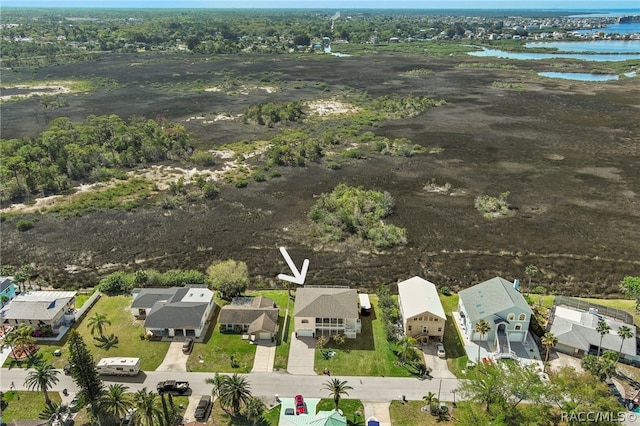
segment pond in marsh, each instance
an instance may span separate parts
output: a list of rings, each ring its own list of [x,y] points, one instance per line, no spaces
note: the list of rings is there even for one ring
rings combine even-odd
[[[565,79],[569,80],[588,81],[601,81],[618,80],[620,76],[613,74],[602,74],[580,73],[556,72],[539,72],[538,75],[543,77]]]
[[[483,47],[481,51],[468,52],[469,55],[480,57],[494,57],[521,60],[536,60],[562,58],[567,59],[573,59],[596,62],[613,62],[629,60],[636,60],[640,59],[640,54],[631,54],[627,53],[621,54],[590,54],[568,53],[534,53],[508,52],[496,49],[489,49]]]

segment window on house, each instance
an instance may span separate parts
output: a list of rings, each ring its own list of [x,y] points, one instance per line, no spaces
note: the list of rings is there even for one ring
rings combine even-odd
[[[422,329],[422,333],[427,333],[428,329],[426,326],[423,326]]]
[[[438,327],[438,332],[442,332],[442,327]]]
[[[526,319],[526,315],[523,313],[522,312],[519,316],[519,321],[525,321]]]
[[[227,331],[228,330],[233,330],[233,324],[226,324]]]
[[[301,320],[301,323],[306,324],[310,323],[309,322],[309,320],[308,319],[305,319]]]
[[[509,321],[513,321],[515,318],[515,314],[511,313],[509,313],[507,318]]]
[[[518,331],[522,329],[522,325],[518,323],[518,324],[515,325],[515,330]]]
[[[412,331],[412,327],[410,324],[408,327],[408,331],[411,332]]]

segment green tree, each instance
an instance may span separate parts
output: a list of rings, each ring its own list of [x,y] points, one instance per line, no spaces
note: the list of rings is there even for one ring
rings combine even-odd
[[[246,417],[251,420],[254,426],[255,426],[260,419],[265,410],[265,406],[263,402],[259,398],[255,397],[251,397],[247,402],[244,408]]]
[[[546,350],[545,359],[545,372],[546,370],[546,364],[548,361],[550,350],[553,347],[558,343],[558,339],[553,333],[549,332],[546,332],[541,339],[541,343],[545,346]]]
[[[220,391],[220,400],[221,406],[231,408],[231,413],[233,416],[237,415],[240,411],[241,406],[247,403],[251,397],[250,385],[249,384],[246,377],[236,374],[229,376],[224,376],[224,381]]]
[[[617,353],[612,351],[605,351],[601,357],[597,357],[593,355],[586,355],[581,360],[581,365],[584,370],[589,372],[603,381],[604,381],[616,374],[616,365]]]
[[[397,354],[400,358],[403,363],[406,363],[408,359],[412,359],[415,358],[417,349],[416,346],[417,342],[414,338],[405,335],[400,339],[396,342],[395,349]]]
[[[605,335],[610,333],[611,328],[608,324],[604,319],[602,319],[597,323],[596,330],[600,335],[600,340],[598,350],[598,355],[599,357],[602,353],[602,341]]]
[[[329,391],[329,396],[334,400],[335,408],[336,413],[339,409],[339,401],[343,395],[349,396],[348,391],[354,389],[346,383],[349,383],[346,381],[342,381],[337,378],[333,378],[328,380],[324,384],[323,389]]]
[[[212,394],[214,398],[219,399],[220,397],[222,388],[223,388],[225,376],[221,375],[218,373],[216,373],[213,378],[209,378],[205,379],[205,382],[209,384],[213,385]]]
[[[75,330],[69,331],[69,340],[68,340],[70,355],[70,361],[73,366],[72,371],[72,376],[76,384],[81,390],[85,401],[90,401],[92,402],[99,401],[104,391],[102,379],[101,381],[98,371],[92,355],[88,350],[80,334]]]
[[[91,334],[95,336],[97,331],[100,337],[104,336],[104,332],[106,328],[106,325],[111,325],[111,321],[108,319],[106,314],[102,313],[96,313],[89,318],[87,324],[87,328],[90,328]]]
[[[207,272],[210,281],[214,288],[220,292],[222,298],[228,300],[240,295],[246,290],[249,282],[248,269],[246,263],[229,259],[229,260],[213,263],[208,267]]]
[[[162,424],[162,411],[157,405],[157,394],[152,391],[147,391],[146,387],[139,390],[133,395],[133,402],[136,409],[133,415],[134,424],[141,426],[156,426]]]
[[[481,341],[491,328],[490,324],[486,321],[482,319],[475,324],[474,328],[474,332],[478,333],[480,334],[480,338],[478,342],[478,351],[477,364],[480,364],[481,359],[480,358]]]
[[[33,336],[34,331],[33,327],[24,323],[20,323],[19,325],[6,335],[4,342],[11,345],[14,356],[18,353],[27,354],[28,359],[32,359],[36,344],[36,340]]]
[[[127,393],[128,387],[122,384],[110,384],[106,390],[102,395],[99,402],[103,411],[110,416],[112,421],[116,422],[120,419],[125,416],[128,410],[133,407],[133,403],[131,399],[131,394]]]
[[[531,264],[529,264],[525,269],[525,273],[528,277],[527,295],[528,294],[529,294],[531,286],[531,283],[532,277],[536,275],[538,271],[538,269],[535,265]]]
[[[636,303],[635,308],[636,310],[640,310],[640,277],[632,276],[627,276],[623,278],[620,284],[623,292],[628,296],[634,299]]]
[[[622,350],[623,345],[625,340],[633,337],[633,333],[631,328],[625,325],[624,325],[620,327],[619,328],[617,332],[618,335],[621,339],[620,350],[619,348],[617,360],[619,361]]]
[[[505,389],[505,375],[504,370],[498,366],[493,364],[478,363],[475,367],[468,372],[466,380],[462,381],[456,391],[464,398],[483,404],[487,413],[490,411],[492,404],[499,403],[505,404],[504,387]]]
[[[35,390],[42,391],[44,395],[46,404],[50,406],[51,402],[48,392],[59,380],[57,376],[60,372],[51,365],[39,363],[40,364],[36,364],[35,368],[28,373],[23,384],[30,390]]]

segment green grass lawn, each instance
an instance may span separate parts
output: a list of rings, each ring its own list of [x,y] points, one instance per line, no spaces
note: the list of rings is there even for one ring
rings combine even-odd
[[[459,298],[457,294],[453,294],[449,296],[440,295],[440,299],[447,317],[443,339],[447,356],[447,363],[450,371],[459,378],[462,375],[461,370],[465,369],[468,359],[461,338],[455,325],[455,320],[450,312],[457,311]]]
[[[131,296],[117,296],[111,297],[103,295],[87,313],[82,320],[74,325],[74,329],[82,336],[87,347],[93,355],[96,362],[103,357],[141,357],[142,370],[155,370],[163,360],[169,346],[169,342],[151,341],[140,339],[144,332],[142,320],[135,320],[129,308],[131,301]],[[40,361],[51,364],[57,368],[61,368],[68,363],[69,351],[66,342],[68,338],[68,332],[60,342],[52,343],[37,343],[40,347],[37,357]],[[87,325],[88,320],[94,313],[105,313],[112,324],[106,327],[105,335],[113,334],[118,337],[119,342],[107,349],[99,348],[95,345],[95,341]],[[61,357],[54,357],[53,353],[57,348],[63,352]],[[16,363],[8,359],[4,366],[15,367]],[[27,366],[23,362],[21,366]]]
[[[15,419],[38,419],[39,414],[44,410],[46,406],[43,392],[21,391],[14,392],[8,391],[3,394],[3,401],[8,404],[2,411],[2,419],[3,423],[9,423]],[[60,405],[61,401],[60,395],[55,392],[49,392],[49,396],[52,402]]]
[[[364,426],[366,420],[364,417],[364,406],[360,400],[348,399],[341,399],[339,402],[339,408],[343,413],[347,420],[347,425],[360,426]],[[335,406],[333,399],[321,399],[316,408],[317,412],[324,411],[330,411],[334,410]]]
[[[404,426],[421,426],[444,425],[453,425],[453,421],[440,421],[437,416],[433,416],[428,412],[424,412],[420,409],[426,405],[428,405],[423,401],[408,401],[406,404],[399,401],[391,401],[390,409],[391,425]]]
[[[345,345],[336,345],[331,339],[325,346],[324,353],[329,348],[337,353],[331,358],[325,359],[321,350],[315,350],[315,370],[319,375],[326,369],[330,370],[332,375],[377,376],[408,377],[413,376],[416,372],[412,369],[408,369],[400,365],[396,365],[397,357],[393,352],[392,347],[386,339],[382,318],[377,316],[378,309],[378,300],[376,296],[370,295],[372,307],[370,316],[361,316],[362,324],[362,332],[354,339],[346,339]]]

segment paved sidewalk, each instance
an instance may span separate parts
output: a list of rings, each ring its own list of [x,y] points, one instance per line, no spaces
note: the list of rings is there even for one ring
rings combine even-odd
[[[294,331],[291,336],[291,340],[287,370],[290,374],[301,375],[316,375],[315,370],[314,372],[315,340],[311,337],[303,337],[297,338]]]
[[[260,340],[259,343],[256,343],[256,350],[253,367],[251,372],[272,372],[275,358],[276,348],[276,344],[266,340],[264,344]]]
[[[162,363],[158,367],[155,371],[180,371],[185,372],[187,371],[186,366],[188,355],[182,352],[182,348],[183,342],[172,342],[168,350]]]
[[[364,421],[373,416],[379,420],[381,426],[391,426],[391,422],[389,410],[390,404],[389,402],[374,402],[362,401],[364,406]]]

